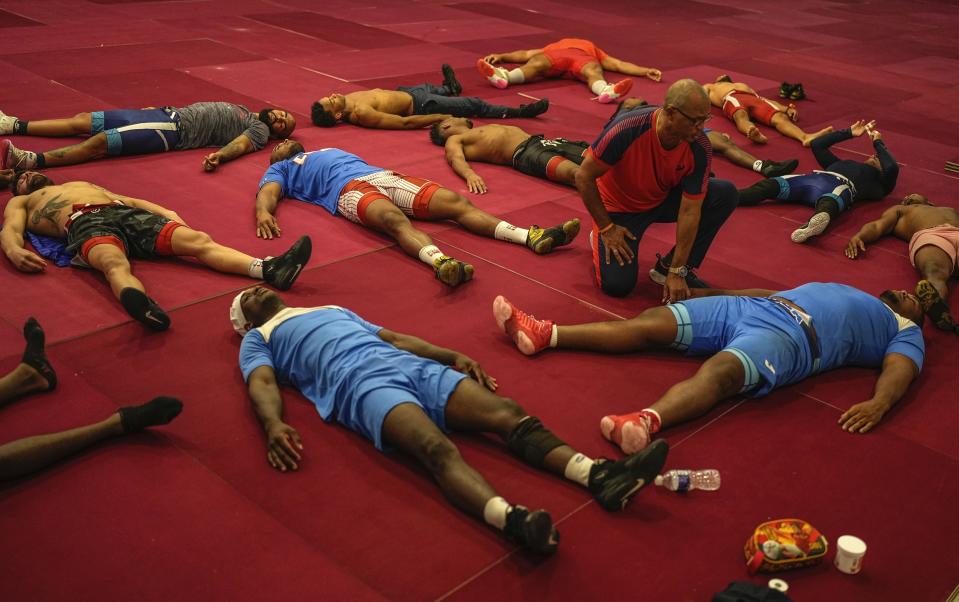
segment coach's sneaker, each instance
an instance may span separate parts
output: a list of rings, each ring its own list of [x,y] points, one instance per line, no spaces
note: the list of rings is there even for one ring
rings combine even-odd
[[[170,318],[154,300],[138,289],[127,287],[122,290],[120,296],[120,302],[129,315],[149,328],[156,331],[164,331],[170,327]]]
[[[959,333],[957,326],[950,312],[948,304],[942,299],[939,293],[933,284],[927,280],[921,280],[917,285],[915,289],[916,296],[924,313],[933,321],[936,327],[942,330]]]
[[[263,263],[263,280],[280,291],[286,291],[292,286],[311,256],[312,244],[309,236],[302,236],[292,245],[288,251],[278,257],[265,259]]]
[[[8,140],[3,140],[0,144],[0,169],[26,170],[35,168],[37,164],[37,154],[31,151],[27,151],[17,148]]]
[[[516,504],[507,514],[506,523],[503,531],[507,538],[528,548],[540,554],[549,555],[556,551],[560,537],[559,533],[553,526],[551,516],[544,510],[531,511],[525,507]]]
[[[451,96],[459,96],[462,91],[462,86],[456,77],[453,68],[448,64],[442,64],[441,69],[443,76],[443,87],[449,91]]]
[[[798,243],[804,243],[810,239],[823,233],[829,225],[831,218],[828,212],[820,212],[813,215],[811,219],[803,226],[793,231],[790,237],[793,242]]]
[[[780,162],[769,160],[762,160],[760,169],[760,173],[767,178],[782,176],[790,174],[798,167],[799,162],[796,158],[791,160]]]
[[[634,81],[630,78],[625,78],[614,84],[608,84],[600,93],[596,99],[599,103],[606,104],[614,101],[627,94],[631,89]]]
[[[649,272],[649,276],[652,281],[657,284],[664,285],[668,274],[669,267],[666,262],[671,263],[671,252],[665,258],[656,253],[657,261],[653,268]],[[710,288],[710,286],[699,278],[692,268],[687,268],[687,274],[685,278],[688,288]]]
[[[9,135],[13,133],[18,119],[15,117],[6,115],[0,110],[0,135]]]
[[[642,488],[653,481],[660,472],[668,454],[668,445],[664,440],[660,439],[655,441],[640,452],[618,461],[607,460],[595,463],[590,470],[588,488],[598,502],[605,510],[613,512],[622,510],[633,496]]]
[[[494,318],[499,328],[511,337],[519,350],[526,355],[532,355],[552,345],[554,326],[554,322],[547,320],[538,320],[533,316],[517,308],[503,296],[497,296],[494,300],[493,306]]]
[[[573,219],[565,222],[560,225],[547,228],[541,228],[535,225],[530,226],[527,237],[526,246],[535,253],[540,255],[549,253],[557,247],[569,244],[576,236],[580,229],[580,223],[579,219]]]
[[[492,65],[484,58],[477,60],[476,67],[480,74],[484,77],[495,87],[502,89],[507,88],[509,84],[508,79],[508,73],[506,69]]]
[[[472,279],[474,272],[473,266],[446,255],[440,255],[434,262],[434,270],[436,278],[451,287],[455,287]]]
[[[623,415],[611,415],[605,416],[601,419],[600,428],[604,437],[621,448],[624,453],[631,454],[639,452],[650,444],[651,436],[659,428],[653,428],[652,419],[649,414],[641,411]]]

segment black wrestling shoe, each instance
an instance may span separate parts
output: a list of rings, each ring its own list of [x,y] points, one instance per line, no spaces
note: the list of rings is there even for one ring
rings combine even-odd
[[[310,258],[312,249],[311,239],[307,236],[303,236],[291,246],[289,250],[279,257],[266,259],[263,263],[263,280],[281,291],[287,291],[293,284]]]
[[[621,511],[640,489],[653,482],[665,463],[669,448],[665,440],[657,439],[639,452],[617,461],[608,460],[594,464],[589,473],[588,488],[602,508],[610,512]]]
[[[655,283],[664,285],[668,274],[669,267],[660,255],[656,253],[657,261],[653,268],[649,272],[649,277]],[[687,274],[685,278],[688,288],[711,288],[708,284],[703,281],[697,276],[692,268],[687,268]]]
[[[532,118],[546,112],[549,107],[549,99],[541,99],[533,103],[520,105],[518,112],[518,117],[525,118]]]
[[[516,505],[507,513],[506,524],[503,531],[507,538],[526,547],[531,550],[540,554],[547,555],[553,554],[557,549],[560,537],[558,532],[553,526],[551,516],[544,510],[531,511],[525,507]]]
[[[149,328],[156,331],[164,331],[170,327],[170,318],[158,304],[143,292],[128,286],[121,291],[120,302],[129,315]]]
[[[779,96],[782,98],[789,99],[791,93],[794,86],[788,82],[782,82],[779,92]]]
[[[459,96],[462,91],[462,86],[456,77],[453,68],[447,64],[442,64],[441,68],[443,75],[443,86],[449,91],[451,96]]]
[[[792,100],[802,100],[806,98],[803,87],[802,83],[797,83],[792,86],[790,91],[789,98]]]
[[[763,160],[761,164],[760,173],[765,177],[769,178],[787,175],[793,172],[798,167],[799,161],[796,159],[791,159],[787,161],[781,162],[769,160]]]

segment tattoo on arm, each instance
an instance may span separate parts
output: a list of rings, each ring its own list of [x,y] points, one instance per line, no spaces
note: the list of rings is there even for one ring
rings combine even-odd
[[[48,219],[55,228],[57,225],[56,216],[63,207],[69,204],[69,200],[58,200],[61,196],[58,194],[52,198],[41,208],[34,212],[31,221],[33,225],[38,225],[44,219]]]

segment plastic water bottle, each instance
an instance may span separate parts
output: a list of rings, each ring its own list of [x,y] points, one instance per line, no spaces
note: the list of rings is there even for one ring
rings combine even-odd
[[[719,489],[721,482],[719,470],[713,469],[705,470],[671,470],[655,478],[655,485],[664,487],[669,490],[683,493],[696,489],[710,491]]]

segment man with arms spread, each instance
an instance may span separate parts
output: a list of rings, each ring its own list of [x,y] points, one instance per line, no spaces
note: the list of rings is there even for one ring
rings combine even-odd
[[[323,127],[333,127],[339,122],[349,123],[363,127],[378,129],[418,129],[430,126],[449,117],[530,118],[543,113],[548,109],[549,101],[544,99],[516,108],[490,104],[477,97],[458,97],[462,88],[449,65],[443,65],[444,80],[443,87],[427,83],[416,86],[401,86],[395,91],[378,89],[359,91],[346,94],[333,93],[313,103],[311,115],[314,124]]]
[[[431,181],[408,176],[368,164],[356,155],[334,148],[305,152],[301,144],[285,140],[276,146],[271,155],[271,166],[261,180],[256,200],[257,237],[268,238],[281,235],[275,215],[277,203],[286,196],[317,205],[334,214],[339,213],[351,221],[386,234],[396,240],[404,252],[432,267],[437,278],[452,288],[473,278],[474,267],[441,253],[428,234],[413,227],[409,218],[429,220],[453,220],[475,234],[524,245],[537,254],[547,254],[556,247],[570,243],[579,231],[579,219],[574,219],[546,229],[534,225],[527,229],[518,228],[477,208],[464,197]]]
[[[594,222],[591,243],[597,280],[605,293],[615,296],[625,296],[635,288],[638,270],[635,259],[642,233],[652,223],[676,223],[676,245],[665,257],[661,257],[649,274],[651,279],[664,285],[664,300],[678,301],[689,297],[689,288],[706,286],[691,270],[700,266],[713,239],[736,206],[738,193],[730,182],[710,178],[711,147],[702,127],[710,117],[708,97],[702,87],[693,80],[683,79],[669,86],[663,107],[647,106],[624,112],[610,121],[590,148],[576,176],[576,186]]]
[[[103,111],[78,114],[71,118],[34,121],[24,121],[0,113],[0,134],[58,137],[89,135],[86,140],[78,144],[42,153],[18,149],[8,140],[0,142],[0,168],[11,168],[20,170],[70,165],[110,156],[143,154],[212,146],[223,147],[204,158],[203,170],[214,171],[222,163],[263,148],[269,138],[283,139],[291,135],[296,125],[294,117],[286,111],[278,108],[265,108],[256,115],[243,106],[224,102],[199,102],[180,108],[173,107]]]
[[[465,180],[471,193],[480,194],[487,192],[486,182],[470,167],[468,160],[511,166],[525,174],[575,186],[575,176],[589,143],[581,141],[571,141],[563,138],[547,139],[542,134],[530,135],[519,127],[494,124],[474,128],[471,120],[464,118],[450,118],[431,126],[430,139],[434,144],[445,147],[447,161],[458,175]]]
[[[511,84],[520,84],[543,78],[567,77],[585,82],[600,103],[610,103],[624,95],[631,89],[633,82],[631,78],[626,78],[614,84],[607,83],[603,69],[634,76],[645,77],[656,82],[660,81],[662,74],[660,70],[641,66],[612,57],[588,40],[567,38],[538,49],[522,50],[499,54],[493,53],[477,61],[477,70],[497,88],[505,88]],[[509,70],[496,66],[502,63],[524,63],[519,67]]]
[[[951,207],[936,207],[923,195],[914,193],[906,196],[901,203],[886,210],[879,219],[866,224],[849,240],[845,253],[852,260],[866,251],[866,246],[875,242],[884,236],[891,234],[902,240],[909,242],[909,254],[911,263],[920,273],[923,279],[917,284],[916,293],[926,314],[930,316],[938,328],[959,333],[959,328],[949,310],[947,280],[957,272],[957,256],[959,252],[959,212]]]
[[[22,477],[72,455],[93,444],[108,438],[138,432],[149,427],[167,424],[181,412],[182,404],[178,399],[170,397],[157,397],[139,406],[122,407],[103,421],[65,431],[28,437],[0,445],[0,481]],[[51,391],[57,386],[57,375],[45,354],[45,333],[36,319],[30,317],[24,325],[23,332],[27,343],[21,362],[12,372],[0,377],[0,407],[21,396],[37,392]]]
[[[692,355],[710,355],[693,377],[675,385],[649,407],[631,414],[605,416],[600,423],[603,434],[629,454],[643,449],[658,430],[702,415],[723,399],[742,394],[757,397],[819,373],[845,366],[881,368],[872,398],[854,405],[839,418],[840,427],[849,432],[867,433],[903,395],[922,369],[925,350],[921,328],[924,317],[918,298],[904,291],[884,291],[878,298],[843,284],[811,283],[786,291],[752,289],[739,291],[695,290],[696,298],[647,310],[630,320],[560,327],[547,320],[537,320],[498,296],[494,302],[494,315],[499,327],[511,336],[521,352],[530,355],[549,347],[619,353],[670,348]]]
[[[24,232],[66,240],[68,250],[77,254],[81,265],[92,267],[103,273],[113,292],[130,316],[154,330],[166,330],[170,324],[169,316],[146,294],[144,284],[132,274],[129,258],[148,258],[171,255],[193,257],[214,270],[262,279],[282,290],[291,287],[311,255],[311,241],[304,236],[280,257],[261,260],[218,244],[207,234],[187,227],[176,213],[144,200],[117,194],[88,182],[73,182],[57,185],[42,173],[29,171],[20,173],[10,185],[16,195],[5,206],[3,227],[0,231],[0,247],[14,266],[20,271],[34,273],[46,271],[46,261],[24,246]]]
[[[515,401],[492,394],[498,385],[478,363],[461,353],[371,324],[346,308],[330,306],[308,308],[287,307],[277,294],[260,286],[237,295],[230,310],[231,323],[243,339],[238,360],[253,406],[267,437],[267,460],[277,471],[298,470],[303,446],[297,431],[283,422],[283,401],[277,380],[290,383],[315,405],[323,420],[334,420],[371,440],[380,451],[389,446],[414,456],[431,474],[449,500],[460,509],[502,531],[508,538],[544,555],[555,551],[559,538],[548,512],[508,504],[462,457],[454,444],[443,434],[446,429],[499,434],[509,450],[528,463],[588,488],[604,509],[618,512],[664,465],[668,447],[662,443],[620,461],[594,460],[576,452],[553,434],[536,417],[528,416]]]
[[[740,82],[733,82],[728,75],[720,75],[714,83],[703,85],[710,97],[711,104],[722,109],[725,115],[734,122],[740,132],[756,143],[765,144],[767,139],[753,122],[753,120],[774,128],[783,135],[797,140],[808,147],[814,139],[832,131],[832,127],[827,127],[815,133],[807,133],[794,124],[799,119],[798,111],[794,105],[784,106],[777,102],[760,96],[747,84]]]
[[[860,120],[846,129],[830,133],[816,139],[811,148],[817,161],[824,171],[815,171],[810,174],[789,175],[766,179],[739,191],[739,203],[742,207],[755,205],[766,199],[775,199],[790,202],[797,202],[814,207],[814,214],[806,224],[792,232],[791,241],[802,244],[811,238],[822,234],[833,220],[859,200],[881,200],[895,188],[900,168],[883,141],[881,133],[874,128],[875,121],[867,122]],[[860,136],[867,132],[872,141],[875,153],[862,162],[850,159],[841,160],[829,150],[833,144]]]

